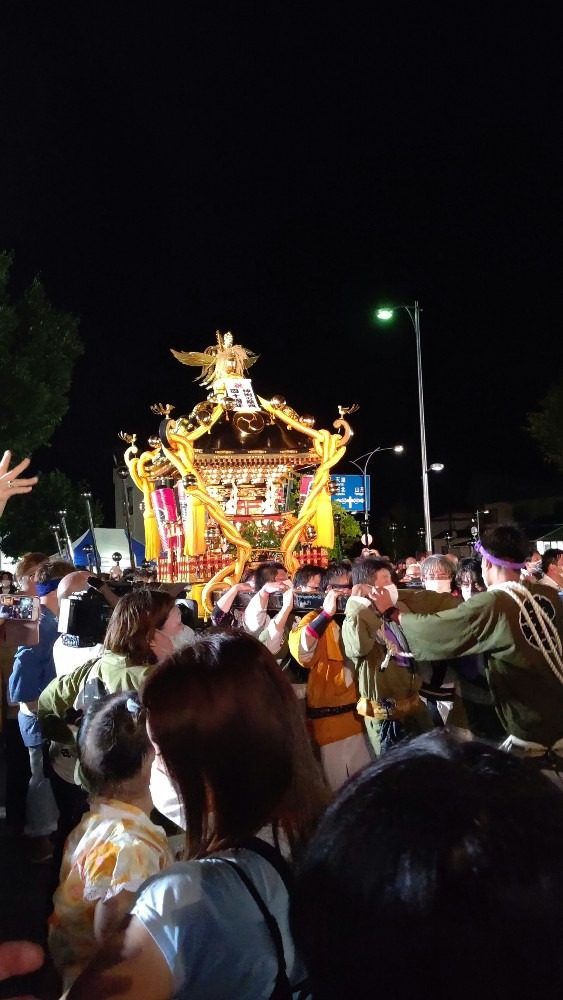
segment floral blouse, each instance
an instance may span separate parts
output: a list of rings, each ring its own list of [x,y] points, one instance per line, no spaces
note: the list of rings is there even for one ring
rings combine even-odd
[[[65,990],[69,987],[91,958],[97,948],[94,932],[94,915],[98,900],[108,901],[124,889],[134,893],[147,878],[162,871],[172,860],[165,831],[154,824],[141,809],[118,800],[96,799],[91,802],[90,810],[67,838],[58,887],[53,898],[53,912],[49,920],[49,948],[54,964],[62,977]]]

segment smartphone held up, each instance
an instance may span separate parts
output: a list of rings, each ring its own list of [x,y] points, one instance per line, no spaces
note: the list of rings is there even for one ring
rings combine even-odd
[[[16,594],[1,594],[0,599],[0,645],[4,646],[17,647],[23,645],[28,646],[37,645],[39,634],[40,598]]]
[[[25,595],[11,594],[2,594],[0,597],[0,619],[33,622],[38,621],[40,602],[38,597],[33,597]]]

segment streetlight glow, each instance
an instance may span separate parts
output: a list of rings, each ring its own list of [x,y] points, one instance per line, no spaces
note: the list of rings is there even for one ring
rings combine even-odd
[[[434,463],[429,466],[429,471],[439,472],[443,470],[445,466],[444,467],[444,463]]]
[[[362,539],[365,537],[365,545],[369,545],[371,537],[369,533],[369,512],[367,498],[367,468],[372,456],[379,452],[392,450],[398,454],[402,453],[405,448],[401,445],[384,447],[378,447],[369,452],[357,457],[356,459],[347,459],[359,469],[362,474],[363,484],[363,495],[364,505],[362,527],[363,525],[364,532]]]
[[[395,310],[404,309],[408,314],[414,330],[415,336],[417,363],[418,395],[421,455],[423,501],[424,519],[425,527],[424,531],[426,548],[429,552],[433,552],[430,511],[428,475],[429,470],[427,461],[422,372],[420,333],[420,309],[418,301],[414,301],[414,305],[398,304],[393,307],[387,306],[376,309],[374,313],[375,318],[384,322],[392,319]]]

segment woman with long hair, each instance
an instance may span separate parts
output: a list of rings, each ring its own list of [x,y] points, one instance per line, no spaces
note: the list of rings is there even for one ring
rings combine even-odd
[[[158,666],[146,681],[141,696],[147,717],[147,728],[161,766],[166,770],[181,797],[186,818],[185,858],[143,885],[126,925],[93,960],[71,990],[70,998],[106,997],[163,1000],[170,998],[235,998],[242,1000],[291,995],[305,975],[288,928],[290,861],[305,847],[327,802],[328,793],[315,760],[293,690],[265,645],[240,631],[211,632]]]
[[[174,614],[175,603],[173,597],[166,591],[142,588],[131,591],[120,598],[111,616],[104,641],[104,651],[124,656],[131,664],[140,665],[154,664],[173,651],[172,645],[166,641],[163,631],[170,616]]]

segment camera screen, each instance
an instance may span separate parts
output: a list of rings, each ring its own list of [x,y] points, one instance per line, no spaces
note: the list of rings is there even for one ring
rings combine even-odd
[[[3,595],[0,605],[0,617],[7,618],[14,620],[29,621],[33,620],[34,608],[34,597],[15,595]]]

